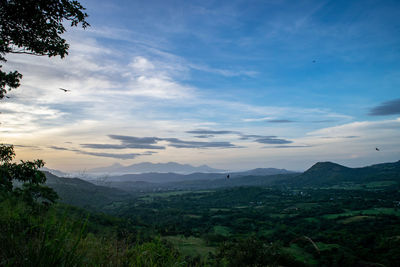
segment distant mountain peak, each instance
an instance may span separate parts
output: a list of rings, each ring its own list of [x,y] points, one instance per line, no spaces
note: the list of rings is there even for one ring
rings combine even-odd
[[[337,185],[343,183],[361,183],[386,180],[400,181],[400,162],[375,164],[370,166],[355,168],[346,167],[336,163],[330,162],[318,162],[296,178],[296,183],[300,185],[326,186]]]
[[[324,170],[335,171],[340,171],[350,169],[350,168],[344,166],[336,163],[331,162],[327,161],[329,162],[318,162],[316,163],[311,167],[307,170],[306,169],[305,173],[309,172],[313,172],[317,171],[319,172]]]
[[[91,169],[87,172],[94,173],[121,174],[150,173],[148,172],[159,173],[177,173],[186,174],[198,172],[210,173],[211,172],[221,172],[224,170],[215,169],[206,165],[202,165],[197,167],[189,164],[182,164],[175,162],[159,163],[143,162],[126,166],[118,164],[114,164],[110,166]]]

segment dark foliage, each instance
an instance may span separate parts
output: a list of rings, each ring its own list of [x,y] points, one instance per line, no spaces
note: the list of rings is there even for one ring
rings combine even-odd
[[[43,167],[45,163],[41,160],[29,161],[22,161],[19,163],[12,162],[15,156],[15,153],[12,145],[6,145],[0,144],[0,192],[3,196],[12,195],[22,198],[26,203],[32,206],[39,205],[47,206],[55,201],[58,197],[55,191],[51,188],[44,185],[46,181],[46,177],[43,172],[39,171],[39,168]]]

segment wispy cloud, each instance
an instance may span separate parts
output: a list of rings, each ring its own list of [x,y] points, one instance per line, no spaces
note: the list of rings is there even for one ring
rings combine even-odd
[[[110,138],[121,141],[123,144],[82,144],[81,146],[86,148],[99,149],[129,149],[133,148],[140,149],[165,149],[165,146],[155,146],[152,144],[157,144],[160,142],[167,142],[168,146],[176,148],[203,148],[201,149],[210,148],[236,148],[239,147],[229,142],[209,142],[191,141],[183,140],[176,138],[145,137],[124,136],[120,135],[109,135]]]
[[[196,134],[205,135],[217,135],[234,134],[238,134],[238,132],[237,131],[219,130],[214,130],[200,129],[196,129],[198,130],[194,130],[186,131],[186,133]]]
[[[267,120],[267,122],[274,123],[292,123],[296,121],[285,119],[275,119],[273,120]]]
[[[257,71],[247,70],[231,70],[225,69],[213,68],[208,66],[202,65],[190,64],[189,66],[193,69],[197,70],[211,73],[228,77],[243,76],[254,77],[258,75],[259,74]]]
[[[161,140],[168,141],[170,146],[177,148],[239,148],[239,147],[229,142],[208,142],[188,141],[180,140],[176,138],[162,138],[164,139],[159,139]]]
[[[155,145],[160,139],[156,137],[138,137],[128,136],[114,135],[110,135],[108,136],[112,139],[117,140],[122,142],[122,144],[81,144],[82,147],[96,149],[165,149],[165,147],[163,146],[157,146]]]
[[[351,136],[324,136],[320,138],[329,139],[352,139],[361,137],[359,136],[355,136],[349,135]]]
[[[53,146],[48,147],[54,150],[65,151],[69,151],[74,152],[80,154],[93,156],[100,157],[112,158],[126,160],[130,159],[134,159],[140,156],[150,155],[156,153],[147,151],[144,153],[127,153],[123,154],[117,153],[112,153],[94,152],[86,151],[78,149],[69,148],[54,146]]]
[[[313,147],[310,145],[290,145],[292,146],[288,145],[279,145],[281,146],[265,147],[268,148],[300,148]]]
[[[289,140],[283,139],[282,139],[274,137],[265,137],[261,138],[255,139],[255,143],[256,142],[263,144],[287,144],[292,143],[294,142]]]

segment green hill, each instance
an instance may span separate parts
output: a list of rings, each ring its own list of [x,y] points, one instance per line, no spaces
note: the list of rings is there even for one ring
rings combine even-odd
[[[333,186],[346,183],[361,184],[365,184],[375,182],[385,182],[400,183],[400,161],[392,163],[383,163],[360,168],[351,168],[330,162],[318,162],[302,174],[287,182],[293,185],[304,186]]]
[[[133,195],[118,189],[102,186],[95,185],[91,183],[78,178],[66,178],[58,177],[50,173],[46,172],[45,173],[47,180],[45,184],[52,188],[56,191],[60,198],[61,202],[75,206],[93,209],[99,209],[112,202],[125,200]]]

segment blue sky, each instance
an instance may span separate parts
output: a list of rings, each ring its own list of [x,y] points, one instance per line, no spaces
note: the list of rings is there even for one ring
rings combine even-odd
[[[1,134],[4,143],[15,143],[18,155],[25,160],[34,157],[44,158],[48,167],[64,170],[80,170],[119,162],[125,165],[144,161],[159,162],[173,161],[233,170],[261,167],[279,167],[298,170],[306,169],[317,161],[334,161],[351,167],[400,160],[400,3],[395,1],[102,1],[80,1],[88,9],[90,29],[69,29],[65,37],[71,45],[67,59],[33,57],[17,55],[8,56],[7,68],[20,70],[24,75],[21,87],[10,93],[11,98],[0,103]],[[72,91],[64,94],[58,87],[68,88]]]

